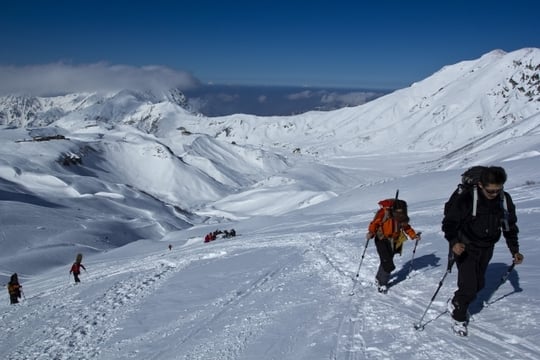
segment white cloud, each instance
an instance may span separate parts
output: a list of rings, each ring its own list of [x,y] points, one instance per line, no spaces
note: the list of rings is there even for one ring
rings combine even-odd
[[[164,90],[174,88],[185,89],[198,84],[198,80],[189,73],[175,70],[161,66],[149,66],[137,67],[125,65],[113,65],[105,63],[78,65],[71,65],[60,63],[26,66],[22,67],[8,66],[0,66],[0,95],[13,94],[50,95],[77,92],[111,91],[124,89],[145,90]]]
[[[315,95],[312,91],[308,90],[307,90],[300,92],[291,94],[286,97],[290,100],[306,99],[311,97]]]
[[[224,102],[231,102],[236,100],[240,97],[239,96],[238,94],[233,94],[219,93],[217,96],[217,98]]]
[[[341,103],[351,105],[359,105],[363,104],[376,97],[381,94],[370,92],[353,92],[341,94],[334,92],[330,92],[332,93],[324,94],[321,98],[321,102],[326,103]]]
[[[321,103],[328,104],[343,104],[355,106],[363,104],[374,98],[381,95],[380,93],[360,91],[344,93],[334,92],[329,92],[325,90],[314,91],[308,90],[290,94],[286,98],[291,101],[302,100],[313,98],[319,98]]]

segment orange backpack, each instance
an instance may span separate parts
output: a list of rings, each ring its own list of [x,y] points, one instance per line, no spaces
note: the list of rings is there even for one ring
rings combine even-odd
[[[404,200],[396,199],[385,199],[378,202],[380,207],[370,224],[368,229],[371,233],[376,234],[377,238],[381,239],[384,238],[390,238],[396,240],[400,239],[402,234],[402,230],[412,237],[416,236],[408,224],[407,204]],[[407,225],[402,227],[395,218],[393,212],[400,209],[402,215],[406,221]]]

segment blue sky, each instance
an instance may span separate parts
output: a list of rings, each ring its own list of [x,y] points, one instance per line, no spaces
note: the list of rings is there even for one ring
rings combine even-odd
[[[432,74],[444,66],[464,60],[475,59],[492,50],[501,49],[508,52],[526,47],[540,47],[540,28],[538,21],[540,2],[536,0],[492,1],[410,1],[388,0],[370,1],[293,1],[211,1],[203,0],[181,1],[123,1],[36,1],[29,1],[4,3],[0,16],[0,66],[20,67],[56,63],[77,66],[100,63],[138,67],[156,65],[187,72],[204,83],[266,85],[329,86],[382,89],[392,89],[405,87]]]

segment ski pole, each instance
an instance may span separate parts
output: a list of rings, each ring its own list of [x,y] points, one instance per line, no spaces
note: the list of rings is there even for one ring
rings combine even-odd
[[[418,323],[414,324],[415,331],[416,330],[423,330],[425,325],[426,324],[421,324],[424,318],[436,297],[438,293],[441,288],[446,277],[451,271],[453,265],[455,261],[455,260],[452,254],[449,254],[447,269],[445,273],[439,283],[437,288],[430,301]]]
[[[419,240],[417,239],[416,239],[414,248],[413,249],[412,257],[411,260],[408,274],[407,276],[409,277],[411,272],[412,272],[413,267],[413,263],[417,246]],[[421,232],[419,232],[418,231],[417,236],[420,236],[421,234]]]
[[[491,300],[496,291],[500,288],[500,286],[506,282],[509,276],[513,270],[516,264],[513,262],[508,268],[505,273],[501,278],[500,281],[496,287],[488,298],[488,299],[484,301],[484,306],[487,306],[491,304]]]
[[[358,278],[359,276],[360,269],[362,265],[365,255],[368,245],[370,239],[369,238],[365,240],[367,241],[366,242],[364,248],[363,253],[361,257],[361,261],[360,261],[358,269],[355,277]]]
[[[355,288],[358,281],[360,271],[365,255],[369,242],[370,238],[367,238],[361,258],[358,269],[356,273],[355,277],[353,281],[353,287],[349,295],[354,295]]]

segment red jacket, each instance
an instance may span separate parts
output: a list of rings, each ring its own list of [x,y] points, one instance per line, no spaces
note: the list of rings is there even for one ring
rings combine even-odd
[[[75,262],[72,266],[70,272],[71,273],[80,274],[80,270],[81,266],[84,270],[86,270],[84,266],[80,263]]]

